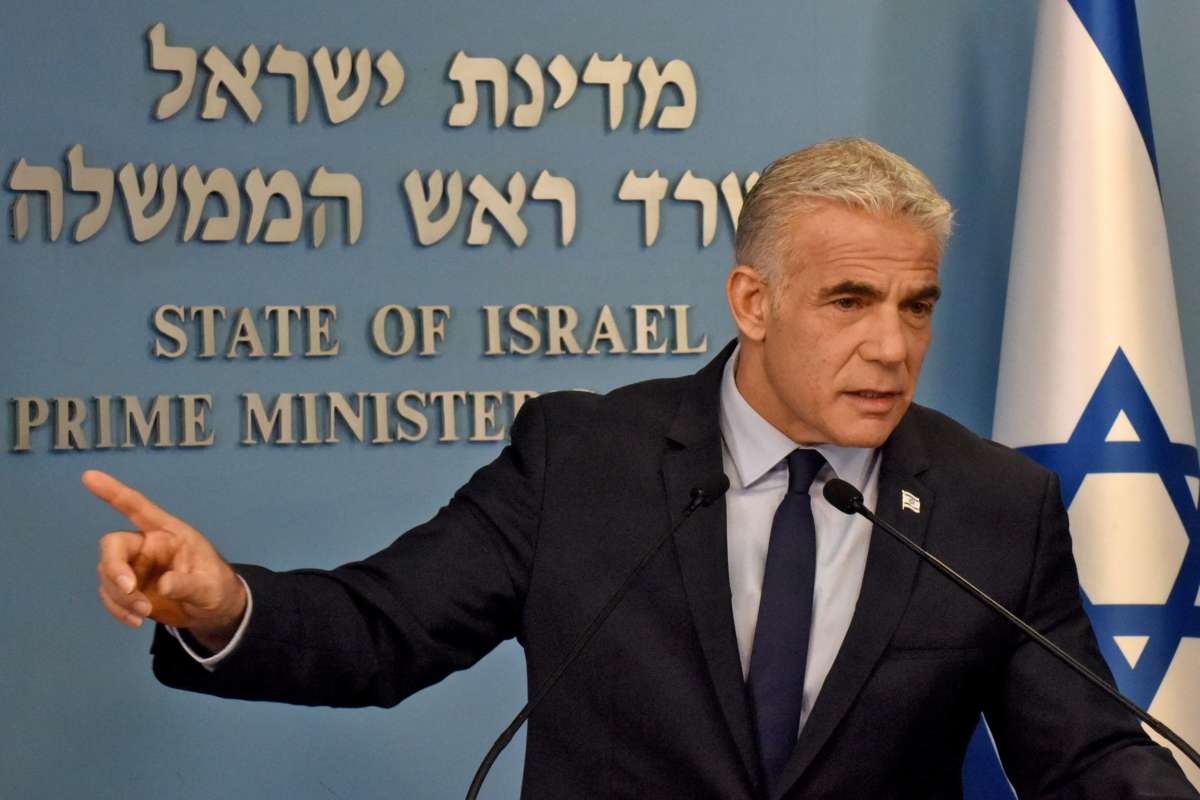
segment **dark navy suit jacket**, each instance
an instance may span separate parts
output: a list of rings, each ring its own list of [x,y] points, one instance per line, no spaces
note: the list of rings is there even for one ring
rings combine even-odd
[[[632,385],[603,396],[564,392],[527,402],[500,457],[480,470],[431,521],[405,534],[376,556],[332,570],[276,573],[254,566],[237,567],[254,594],[254,611],[243,643],[214,673],[203,671],[161,630],[155,641],[155,673],[168,685],[230,697],[333,706],[389,705],[475,662],[506,638],[516,637],[525,648],[530,688],[539,688],[640,555],[681,517],[692,489],[722,473],[717,393],[728,349],[696,375]],[[1196,797],[1168,752],[1151,744],[1133,718],[878,530],[872,537],[862,589],[848,633],[797,744],[775,798],[959,798],[963,755],[981,711],[986,714],[1011,780],[1022,797]],[[529,723],[523,798],[756,799],[765,797],[734,632],[727,565],[725,504],[718,502],[687,519]],[[935,411],[913,405],[882,449],[878,511],[1100,674],[1108,675],[1083,609],[1057,477],[1017,453],[980,438]],[[901,509],[902,490],[920,498],[920,513]]]

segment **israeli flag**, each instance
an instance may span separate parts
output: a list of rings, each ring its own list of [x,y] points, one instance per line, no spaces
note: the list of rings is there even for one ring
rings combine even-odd
[[[1200,741],[1200,523],[1196,502],[1200,476],[1134,3],[1130,0],[1043,0],[1039,11],[1010,273],[993,439],[1017,448],[1060,475],[1086,607],[1119,689],[1192,742]],[[1200,771],[1177,754],[1191,781],[1200,786]]]

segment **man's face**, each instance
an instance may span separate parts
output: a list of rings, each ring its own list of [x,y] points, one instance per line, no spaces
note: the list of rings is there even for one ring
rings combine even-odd
[[[730,281],[730,295],[742,333],[743,347],[736,374],[739,390],[757,412],[796,442],[808,444],[827,443],[858,447],[878,447],[888,437],[910,405],[923,360],[931,339],[933,306],[939,294],[937,245],[932,235],[906,221],[827,204],[817,210],[797,216],[787,250],[793,263],[781,265],[786,276],[782,289],[765,284],[757,303],[758,317],[745,324],[736,307],[737,267]]]

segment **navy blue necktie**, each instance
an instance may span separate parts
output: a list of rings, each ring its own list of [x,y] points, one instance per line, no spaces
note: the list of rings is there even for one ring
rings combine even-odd
[[[761,760],[769,788],[774,788],[796,743],[801,715],[805,669],[812,616],[816,555],[815,527],[808,493],[811,483],[825,461],[816,450],[797,449],[788,456],[789,480],[788,490],[773,520],[748,678]]]

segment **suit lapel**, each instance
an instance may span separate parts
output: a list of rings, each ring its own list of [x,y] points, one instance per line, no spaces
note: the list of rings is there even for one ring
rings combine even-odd
[[[725,502],[723,498],[709,507],[699,509],[678,528],[674,541],[687,599],[715,693],[751,784],[759,791],[758,760],[734,629],[729,582]],[[733,348],[732,344],[693,378],[693,386],[685,391],[668,434],[669,444],[661,465],[664,487],[672,525],[680,523],[694,487],[710,483],[712,478],[723,473],[719,421],[719,388],[724,365]]]
[[[906,607],[914,585],[919,559],[883,531],[876,527],[872,532],[862,587],[848,631],[773,797],[782,797],[810,765],[858,696],[887,646]],[[916,425],[908,414],[883,446],[876,513],[918,544],[923,543],[934,500],[933,494],[916,479],[928,467]],[[919,512],[901,509],[904,491],[917,498]]]

